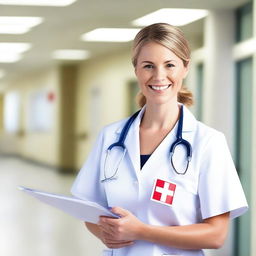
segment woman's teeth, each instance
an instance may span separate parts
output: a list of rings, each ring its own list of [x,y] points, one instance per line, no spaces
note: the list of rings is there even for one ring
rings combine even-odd
[[[161,86],[156,86],[150,85],[150,88],[156,90],[160,91],[168,89],[171,85],[170,83],[169,85]]]

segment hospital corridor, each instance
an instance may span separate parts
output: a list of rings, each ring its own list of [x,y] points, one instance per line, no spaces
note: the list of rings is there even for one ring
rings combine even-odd
[[[191,115],[199,126],[203,123],[224,135],[225,141],[220,135],[212,145],[220,160],[223,147],[230,156],[228,165],[235,176],[224,176],[218,167],[219,176],[211,174],[199,190],[201,164],[189,161],[201,161],[211,155],[193,143],[201,142],[202,138],[189,141],[187,158],[174,158],[179,163],[179,159],[186,160],[180,164],[185,171],[174,172],[173,160],[167,158],[167,150],[153,162],[153,151],[141,153],[138,142],[134,148],[134,169],[145,170],[154,175],[152,166],[168,177],[178,177],[177,181],[186,184],[176,208],[171,206],[176,187],[176,180],[173,184],[166,178],[161,180],[164,188],[172,186],[173,190],[166,192],[166,202],[157,208],[161,198],[155,197],[152,188],[159,189],[154,183],[143,190],[144,194],[150,209],[142,218],[160,216],[167,223],[172,217],[176,221],[173,226],[184,226],[178,221],[185,216],[197,222],[204,220],[200,194],[211,187],[212,202],[205,197],[205,205],[214,205],[219,194],[217,206],[231,202],[239,206],[214,214],[206,214],[209,218],[235,211],[247,209],[246,199],[249,207],[246,213],[231,221],[223,248],[204,250],[206,256],[256,256],[256,250],[256,88],[256,0],[227,0],[223,1],[207,0],[118,1],[52,0],[0,0],[0,256],[114,256],[126,254],[108,250],[104,244],[87,230],[83,222],[61,211],[39,201],[20,190],[19,186],[70,196],[72,184],[89,156],[91,167],[100,166],[101,173],[92,174],[95,182],[89,182],[81,175],[74,191],[78,194],[84,191],[92,198],[115,203],[115,196],[120,197],[119,191],[124,188],[127,204],[141,194],[139,183],[131,179],[127,181],[127,188],[117,183],[116,188],[102,184],[111,180],[127,180],[120,170],[109,175],[105,173],[114,166],[111,156],[109,162],[103,161],[104,149],[116,142],[112,134],[107,134],[109,127],[116,128],[115,134],[122,133],[120,128],[108,125],[129,117],[141,108],[136,100],[144,82],[149,91],[160,94],[172,89],[175,81],[149,83],[145,78],[137,79],[145,70],[153,72],[153,62],[146,60],[141,72],[137,72],[137,62],[141,49],[134,56],[133,39],[141,29],[155,23],[168,23],[182,30],[190,45],[190,57],[185,60],[160,44],[155,45],[157,53],[165,50],[180,61],[188,73],[179,80],[193,94],[194,104],[190,107],[184,106],[184,129],[178,124],[183,118],[183,107],[176,102],[178,120],[162,138],[174,139],[175,128],[187,141],[191,123],[186,123],[187,116]],[[162,216],[150,212],[153,208],[168,210],[184,209],[183,198],[190,198],[192,214],[185,211]],[[166,251],[179,249],[174,247],[145,242],[142,238],[139,242],[152,246],[152,256],[168,255]],[[129,153],[120,154],[117,162],[122,170],[129,170]],[[229,182],[236,176],[238,188]],[[127,141],[123,144],[131,148],[136,144]],[[156,165],[161,162],[166,167],[169,160],[168,170]],[[139,169],[139,160],[147,163]],[[197,177],[191,176],[191,169],[195,170]],[[199,254],[185,254],[198,256],[203,254],[200,246]],[[115,193],[108,197],[107,189]],[[241,205],[237,195],[241,195]],[[181,108],[182,118],[178,116]],[[169,148],[174,144],[167,142]],[[217,187],[215,197],[214,183]],[[175,66],[168,63],[168,68]],[[99,132],[107,126],[104,132]],[[164,161],[159,157],[166,157]]]

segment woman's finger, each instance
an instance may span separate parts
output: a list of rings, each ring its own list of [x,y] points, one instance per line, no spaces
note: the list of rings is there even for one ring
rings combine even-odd
[[[102,232],[106,233],[107,234],[105,235],[112,236],[115,234],[114,227],[113,227],[110,225],[105,224],[103,225],[99,225],[100,228]]]
[[[105,237],[104,236],[104,241],[107,243],[111,243],[115,244],[122,243],[130,243],[135,241],[120,240],[117,240]]]
[[[135,242],[131,241],[130,242],[116,243],[105,243],[105,245],[109,248],[114,249],[126,247],[131,245]]]

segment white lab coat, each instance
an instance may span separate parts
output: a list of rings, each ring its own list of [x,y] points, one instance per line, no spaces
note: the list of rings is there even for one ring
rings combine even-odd
[[[128,152],[125,156],[119,168],[116,179],[101,183],[105,175],[111,176],[121,153],[118,148],[113,149],[112,155],[106,168],[106,173],[104,174],[104,163],[107,147],[118,140],[121,131],[127,119],[115,123],[105,127],[99,135],[94,147],[74,183],[71,191],[74,196],[84,199],[95,201],[106,207],[118,206],[130,211],[142,221],[151,225],[168,226],[187,225],[202,222],[203,219],[229,212],[232,219],[244,213],[248,208],[244,193],[234,166],[225,138],[223,134],[197,121],[188,109],[184,106],[183,138],[190,142],[192,149],[192,159],[186,175],[179,175],[175,173],[170,163],[169,148],[176,138],[177,124],[156,149],[140,171],[139,126],[143,111],[137,117],[130,128],[125,141]],[[150,256],[173,255],[194,256],[204,255],[202,250],[183,250],[160,245],[144,241],[136,241],[134,245],[119,249],[108,249],[103,252],[103,256],[124,256],[145,255]],[[166,205],[150,200],[154,183],[157,178],[177,184],[172,206]],[[175,154],[175,162],[178,166],[184,164],[185,158],[181,146]]]

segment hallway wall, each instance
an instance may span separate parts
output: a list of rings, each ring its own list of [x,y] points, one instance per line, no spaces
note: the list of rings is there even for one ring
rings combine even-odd
[[[16,92],[20,96],[19,115],[19,124],[18,131],[13,133],[5,131],[2,131],[0,135],[0,152],[6,154],[12,154],[21,156],[36,161],[42,162],[51,165],[56,165],[58,162],[59,154],[59,150],[58,146],[59,142],[59,135],[58,137],[59,125],[59,85],[58,68],[51,68],[46,70],[42,70],[36,73],[26,75],[17,80],[11,82],[6,89],[5,94]],[[49,131],[47,132],[34,131],[29,128],[29,114],[32,111],[31,106],[32,106],[31,102],[37,93],[53,93],[55,98],[51,103],[52,107],[51,109],[53,122]]]

